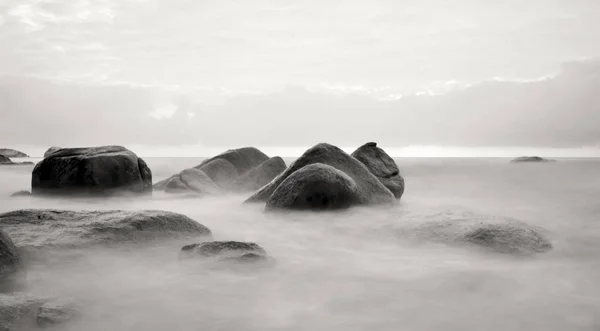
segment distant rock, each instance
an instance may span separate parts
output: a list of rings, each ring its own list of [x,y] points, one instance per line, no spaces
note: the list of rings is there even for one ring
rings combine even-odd
[[[401,175],[398,167],[394,160],[382,149],[378,147],[375,142],[369,142],[360,147],[355,151],[351,155],[362,163],[378,178],[380,182],[392,192],[397,199],[400,199],[404,193],[405,185],[404,179]]]
[[[232,188],[232,184],[238,176],[238,172],[237,168],[228,161],[224,159],[216,159],[202,165],[195,167],[204,173],[219,187],[224,189],[228,189]]]
[[[31,294],[21,293],[12,293],[10,294],[0,294],[0,330],[12,331],[45,329],[46,328],[65,324],[79,316],[79,311],[74,301],[70,299],[62,299],[36,296]]]
[[[7,157],[3,155],[0,155],[0,165],[6,166],[9,165],[32,165],[35,163],[31,162],[14,162]]]
[[[202,171],[194,168],[190,168],[182,171],[181,173],[170,178],[170,179],[165,186],[165,192],[168,193],[185,193],[183,194],[194,193],[200,195],[217,195],[222,194],[222,190],[213,182],[211,178]]]
[[[295,172],[310,164],[320,163],[337,169],[349,176],[355,183],[357,187],[356,194],[358,200],[357,204],[370,205],[392,203],[395,201],[394,195],[368,170],[364,164],[335,146],[325,143],[321,143],[309,149],[301,156],[280,175],[249,198],[245,202],[266,202],[280,185],[285,180]],[[316,190],[312,190],[313,194],[317,194]]]
[[[50,147],[44,154],[44,158],[47,158],[48,156],[61,149],[61,147],[53,146],[54,147]]]
[[[397,233],[405,238],[412,238],[449,244],[460,245],[476,246],[488,251],[499,253],[517,255],[528,255],[550,251],[552,247],[550,240],[546,237],[545,230],[538,227],[534,227],[520,221],[509,218],[505,218],[482,215],[477,215],[470,213],[459,213],[452,212],[429,216],[432,221],[424,223],[412,224],[407,221],[403,223]]]
[[[211,238],[211,230],[186,216],[172,212],[148,210],[138,211],[109,210],[103,211],[77,211],[30,209],[9,212],[0,215],[0,226],[12,239],[18,248],[35,249],[86,247],[97,245],[109,245],[133,243],[143,243],[154,240],[169,239],[185,239],[206,237]]]
[[[255,191],[259,189],[270,182],[279,175],[284,172],[287,167],[284,160],[280,157],[272,157],[244,174],[237,178],[233,185],[237,191]]]
[[[147,194],[152,192],[152,173],[144,161],[132,152],[122,146],[102,146],[104,147],[68,148],[61,149],[51,154],[36,165],[32,174],[32,194],[37,195],[42,194],[65,195],[107,195],[119,193],[140,194]]]
[[[10,197],[21,197],[30,196],[32,195],[31,192],[24,190],[13,193],[13,194],[10,195]]]
[[[556,160],[548,159],[537,156],[521,156],[523,157],[518,157],[510,161],[512,163],[535,162],[556,162]]]
[[[180,252],[180,258],[183,259],[196,258],[220,261],[228,261],[245,263],[262,262],[268,259],[266,251],[257,244],[248,242],[226,241],[211,241],[202,243],[183,246]]]
[[[220,159],[228,161],[231,164],[237,169],[238,174],[243,174],[267,160],[270,158],[257,148],[251,147],[244,147],[242,148],[234,149],[226,151],[218,155],[203,161],[200,165],[195,168],[199,168],[215,160]]]
[[[24,158],[29,157],[28,155],[22,152],[12,149],[0,148],[0,154],[9,158]]]
[[[0,155],[0,164],[11,164],[13,163],[10,159],[9,157],[2,155]]]
[[[319,163],[314,163],[306,166],[294,172],[283,181],[275,190],[266,203],[267,210],[279,209],[302,210],[331,210],[344,209],[360,203],[361,198],[358,193],[358,189],[354,180],[343,172],[331,166]]]
[[[3,292],[10,291],[16,287],[20,281],[20,269],[22,264],[22,260],[18,251],[8,234],[2,230],[0,230],[0,293]]]

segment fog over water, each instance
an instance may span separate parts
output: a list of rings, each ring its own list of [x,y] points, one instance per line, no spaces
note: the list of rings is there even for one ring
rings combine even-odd
[[[380,209],[356,208],[341,213],[293,214],[284,215],[264,213],[261,206],[240,204],[247,197],[234,195],[223,198],[173,199],[158,191],[149,199],[69,200],[7,197],[13,191],[29,188],[31,166],[0,168],[0,212],[23,208],[106,209],[162,209],[182,213],[209,227],[217,240],[245,240],[259,243],[278,262],[273,268],[235,270],[204,268],[183,264],[176,258],[181,242],[158,244],[138,250],[122,249],[75,250],[68,253],[54,253],[42,260],[31,261],[28,273],[29,292],[71,297],[80,301],[83,318],[65,326],[60,330],[188,330],[192,328],[207,330],[365,330],[440,330],[595,330],[599,327],[600,289],[597,280],[600,275],[600,229],[596,224],[600,194],[600,163],[595,159],[561,159],[555,164],[509,164],[507,159],[458,159],[398,158],[397,162],[407,182],[406,195],[397,207]],[[555,250],[530,258],[519,258],[480,251],[472,247],[457,247],[398,237],[397,232],[410,224],[461,217],[467,214],[507,216],[546,228]],[[201,158],[147,158],[157,181],[200,162]]]

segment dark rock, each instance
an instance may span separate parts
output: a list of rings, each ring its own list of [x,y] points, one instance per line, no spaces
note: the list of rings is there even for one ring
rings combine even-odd
[[[480,216],[469,213],[462,214],[452,213],[445,213],[428,217],[432,221],[425,223],[417,224],[403,223],[403,227],[398,233],[402,236],[449,244],[476,246],[488,251],[516,255],[528,255],[546,252],[552,249],[552,244],[546,236],[544,228],[534,227],[520,221],[509,218],[504,218],[489,216]]]
[[[233,165],[237,170],[238,174],[243,174],[255,167],[259,165],[270,158],[265,154],[256,148],[252,147],[244,147],[242,148],[234,149],[226,151],[220,154],[209,159],[203,161],[200,165],[194,168],[199,168],[208,163],[218,159],[222,159],[227,161]]]
[[[395,199],[392,193],[368,170],[364,164],[335,146],[325,143],[321,143],[308,150],[301,156],[280,175],[249,198],[246,202],[266,202],[283,181],[298,170],[308,165],[316,163],[321,163],[335,168],[343,172],[355,181],[357,188],[358,203],[366,205],[393,203]]]
[[[259,189],[270,182],[279,175],[284,172],[287,167],[284,160],[280,157],[273,157],[264,162],[237,178],[237,179],[233,185],[237,191],[255,191]]]
[[[21,276],[20,269],[22,265],[22,260],[17,249],[8,234],[1,230],[0,231],[0,292],[10,291],[17,287],[21,279],[19,279]]]
[[[77,211],[32,209],[30,210],[19,210],[0,214],[0,228],[10,235],[15,244],[21,248],[58,248],[85,247],[97,245],[109,245],[129,243],[144,243],[152,240],[207,237],[211,237],[211,231],[197,222],[183,215],[171,212],[150,210],[136,211],[109,210],[105,211]]]
[[[118,193],[144,194],[152,192],[152,176],[150,170],[145,163],[132,152],[123,147],[117,146],[105,146],[103,147],[77,148],[66,148],[58,150],[42,160],[35,167],[32,174],[32,191],[33,195],[42,194],[71,195],[75,194],[88,195],[104,195]]]
[[[20,197],[31,196],[31,193],[28,191],[23,190],[21,191],[16,192],[12,194],[11,193],[11,197]]]
[[[361,162],[378,178],[380,182],[392,192],[397,199],[401,198],[404,192],[405,187],[405,183],[403,178],[396,163],[383,149],[379,148],[375,142],[370,142],[358,148],[351,155]]]
[[[11,164],[13,163],[10,159],[9,157],[2,155],[0,155],[0,164]]]
[[[216,159],[195,168],[205,173],[218,187],[225,189],[232,189],[232,184],[238,176],[238,171],[235,166],[228,161],[224,159]]]
[[[68,299],[60,299],[45,297],[41,297],[29,294],[21,293],[13,293],[9,294],[0,294],[0,330],[5,331],[33,330],[58,325],[62,325],[78,316],[78,311],[73,301]]]
[[[28,155],[22,152],[12,149],[10,149],[0,148],[0,154],[9,158],[24,158],[29,157]]]
[[[266,202],[267,209],[316,210],[333,210],[349,208],[351,206],[360,203],[360,197],[357,192],[358,188],[354,180],[343,172],[331,166],[319,163],[315,163],[306,166],[294,172],[280,184]]]
[[[195,193],[201,195],[217,195],[222,194],[221,189],[202,171],[194,168],[190,168],[182,171],[180,174],[173,177],[169,180],[165,187],[165,192],[170,193]]]
[[[50,147],[44,154],[44,158],[46,158],[55,152],[63,148],[55,146],[54,146],[52,147]]]
[[[556,162],[556,160],[548,159],[537,156],[524,156],[522,157],[518,157],[510,161],[512,163],[532,162]]]
[[[221,261],[246,262],[254,262],[265,261],[267,258],[267,254],[265,250],[257,244],[248,242],[226,241],[211,241],[202,243],[187,245],[181,248],[180,258],[197,258]]]

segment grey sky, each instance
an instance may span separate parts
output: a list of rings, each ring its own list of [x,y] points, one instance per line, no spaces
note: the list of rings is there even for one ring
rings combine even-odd
[[[324,140],[342,143],[358,143],[368,140],[383,140],[391,144],[573,146],[599,144],[599,120],[598,62],[583,62],[584,71],[571,70],[551,81],[534,81],[543,76],[556,74],[564,62],[600,55],[600,2],[593,0],[539,0],[519,1],[443,0],[311,1],[259,0],[255,1],[127,0],[5,0],[0,3],[0,113],[0,137],[5,143],[50,144],[153,143],[177,144],[199,142],[218,146],[248,144],[305,145]],[[447,95],[408,97],[424,90]],[[490,82],[497,77],[508,82]]]

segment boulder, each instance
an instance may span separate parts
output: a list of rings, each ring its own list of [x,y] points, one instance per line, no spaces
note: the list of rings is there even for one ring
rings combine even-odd
[[[31,192],[24,190],[20,191],[19,191],[12,194],[11,195],[10,197],[20,197],[31,196]]]
[[[104,195],[118,193],[145,194],[152,192],[152,173],[144,161],[126,148],[118,146],[105,146],[103,147],[75,148],[66,148],[58,150],[42,160],[35,167],[32,174],[32,194],[79,195]]]
[[[11,164],[13,163],[10,159],[9,157],[2,155],[0,155],[0,164]]]
[[[180,252],[180,259],[198,258],[202,259],[215,261],[250,262],[261,262],[268,259],[266,251],[257,244],[248,242],[226,241],[209,241],[209,242],[187,245],[183,247]]]
[[[165,193],[193,193],[201,195],[218,195],[222,193],[221,189],[202,171],[194,168],[190,168],[182,171],[181,173],[172,177],[165,186]]]
[[[1,230],[0,231],[0,292],[10,291],[16,287],[20,281],[19,277],[21,276],[20,271],[22,264],[22,260],[18,251],[8,234]]]
[[[431,221],[423,223],[412,224],[408,221],[404,222],[397,232],[401,237],[417,239],[455,245],[472,246],[478,247],[484,250],[499,253],[517,255],[529,255],[546,252],[552,249],[552,245],[546,234],[546,230],[538,227],[534,227],[515,219],[465,213],[450,212],[427,216]]]
[[[279,209],[302,210],[335,210],[348,208],[359,203],[361,198],[358,193],[358,189],[354,180],[343,172],[331,166],[319,163],[314,163],[306,166],[294,172],[280,184],[266,202],[266,206],[267,210]]]
[[[397,199],[401,198],[404,192],[405,185],[404,180],[400,173],[398,166],[395,162],[383,149],[379,148],[375,142],[370,142],[363,145],[351,154],[355,158],[364,164],[379,180],[382,184],[392,192]]]
[[[47,297],[42,297],[24,293],[12,293],[10,294],[0,294],[0,330],[12,331],[25,330],[33,330],[62,325],[75,318],[80,314],[73,300]]]
[[[57,210],[30,209],[16,211],[0,214],[0,226],[12,239],[18,247],[28,249],[36,249],[84,247],[133,243],[143,243],[155,240],[201,238],[199,237],[211,237],[211,231],[197,222],[183,215],[171,212],[150,210],[134,211],[113,210],[95,211],[79,211]]]
[[[216,159],[195,168],[205,173],[219,188],[228,189],[232,188],[232,184],[238,176],[238,172],[237,168],[228,161],[224,159]]]
[[[24,158],[29,157],[28,155],[22,152],[12,149],[0,148],[0,154],[9,158]]]
[[[266,161],[237,178],[233,185],[236,190],[241,191],[255,191],[259,189],[270,182],[279,175],[284,172],[287,167],[284,160],[280,157],[272,157]]]
[[[53,146],[54,147],[50,147],[44,154],[44,158],[46,158],[55,152],[61,149],[61,147]]]
[[[220,159],[227,161],[234,166],[237,170],[238,174],[243,174],[255,167],[259,165],[270,158],[265,154],[256,148],[252,147],[244,147],[242,148],[234,149],[226,151],[218,155],[203,161],[200,165],[194,168],[200,168],[205,165],[215,160]]]
[[[395,201],[393,194],[368,170],[364,164],[335,146],[325,143],[321,143],[308,150],[293,163],[280,175],[262,188],[249,198],[245,202],[266,202],[283,181],[298,170],[310,164],[319,163],[331,166],[343,172],[355,181],[357,189],[358,204],[369,205],[391,203]]]
[[[521,156],[523,157],[518,157],[510,161],[511,163],[515,163],[534,162],[532,163],[541,162],[556,162],[556,160],[548,159],[537,156]]]

